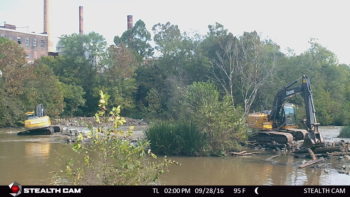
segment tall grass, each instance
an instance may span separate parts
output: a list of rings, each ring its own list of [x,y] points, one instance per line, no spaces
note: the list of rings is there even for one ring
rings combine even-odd
[[[151,150],[155,153],[161,155],[180,155],[191,156],[198,155],[203,147],[205,142],[203,134],[199,131],[194,123],[190,122],[177,121],[177,122],[162,121],[152,125],[146,132],[146,137],[150,142]]]
[[[345,138],[350,138],[350,126],[345,126],[347,127],[343,127],[338,137]]]

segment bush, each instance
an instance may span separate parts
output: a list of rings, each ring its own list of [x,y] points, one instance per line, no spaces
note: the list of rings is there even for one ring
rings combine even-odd
[[[343,127],[338,137],[345,138],[350,138],[350,126],[345,126],[347,127]]]
[[[154,153],[162,155],[184,155],[189,156],[198,155],[201,151],[204,144],[204,139],[203,135],[198,130],[196,126],[193,122],[173,122],[163,121],[155,124],[150,127],[146,132],[147,138],[150,142],[151,149]]]
[[[233,105],[233,99],[228,96],[224,96],[221,100],[219,93],[214,84],[206,82],[196,82],[187,87],[184,103],[186,109],[182,117],[186,118],[191,117],[198,126],[200,130],[206,137],[206,145],[204,148],[204,153],[212,155],[224,155],[229,151],[242,149],[239,144],[247,140],[247,129],[244,122],[243,113],[242,109]]]

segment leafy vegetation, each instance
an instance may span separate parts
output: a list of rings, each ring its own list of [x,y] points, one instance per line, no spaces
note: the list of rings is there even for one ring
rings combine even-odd
[[[100,91],[99,110],[95,115],[96,121],[99,123],[109,121],[113,122],[113,127],[108,129],[100,127],[96,128],[91,128],[91,131],[85,137],[81,132],[77,138],[77,142],[72,147],[75,152],[78,153],[77,158],[82,158],[82,160],[73,159],[68,161],[66,167],[62,172],[58,174],[57,180],[64,180],[69,184],[91,184],[98,185],[102,184],[109,185],[142,185],[155,183],[158,179],[159,175],[163,173],[167,166],[173,162],[165,158],[158,160],[156,156],[147,147],[150,145],[145,141],[141,141],[136,144],[132,144],[128,138],[132,131],[122,131],[117,128],[125,123],[125,119],[120,116],[120,106],[111,108],[111,111],[107,111],[108,99],[109,96]]]
[[[24,118],[24,113],[27,111],[32,111],[37,104],[41,103],[45,105],[47,112],[50,116],[56,116],[62,113],[64,104],[63,97],[59,80],[54,74],[48,65],[40,62],[28,65],[26,63],[24,51],[17,43],[0,37],[0,69],[3,74],[0,80],[0,126],[8,126],[21,125],[21,122]]]
[[[343,127],[338,137],[345,138],[350,138],[350,126],[345,126],[347,127]]]
[[[164,155],[179,155],[192,156],[199,155],[202,151],[205,141],[204,136],[198,129],[196,125],[192,122],[187,122],[183,121],[179,122],[175,122],[161,121],[161,122],[153,124],[146,132],[147,139],[150,141],[150,146],[152,151],[157,154]]]
[[[203,82],[194,82],[193,84],[187,87],[184,102],[185,107],[183,118],[192,118],[206,138],[206,146],[203,151],[207,154],[218,155],[224,155],[228,151],[240,149],[240,142],[244,143],[247,138],[247,130],[244,122],[243,111],[242,109],[233,105],[231,97],[227,95],[222,98],[219,97],[219,92],[213,83]]]

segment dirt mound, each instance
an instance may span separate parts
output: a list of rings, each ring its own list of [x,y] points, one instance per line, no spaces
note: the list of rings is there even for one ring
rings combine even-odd
[[[53,119],[52,122],[55,125],[57,125],[69,127],[81,127],[94,126],[92,127],[101,126],[112,126],[112,123],[110,122],[106,123],[102,123],[102,125],[100,125],[96,122],[94,117],[73,117],[69,118],[63,118]],[[126,117],[125,116],[126,122],[123,126],[145,126],[148,124],[142,119],[134,119]]]

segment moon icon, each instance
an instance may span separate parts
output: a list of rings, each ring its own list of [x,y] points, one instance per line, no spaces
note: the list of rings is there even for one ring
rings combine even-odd
[[[259,187],[256,187],[255,190],[254,190],[257,195],[259,195],[258,190]]]

